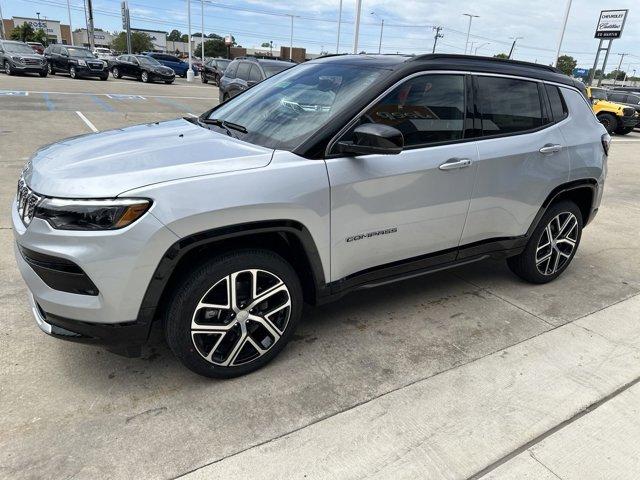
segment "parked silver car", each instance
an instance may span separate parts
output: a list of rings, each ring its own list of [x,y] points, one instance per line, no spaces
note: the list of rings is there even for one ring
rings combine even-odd
[[[32,311],[41,330],[60,338],[102,344],[132,355],[139,353],[154,320],[162,322],[169,347],[188,368],[205,376],[230,377],[253,371],[274,358],[291,338],[301,316],[303,302],[318,304],[339,298],[349,292],[489,258],[506,258],[513,273],[532,283],[550,282],[567,269],[577,250],[584,226],[596,215],[602,195],[610,137],[594,116],[579,84],[550,67],[518,62],[450,55],[392,56],[347,55],[323,58],[293,67],[197,117],[142,125],[73,138],[39,149],[24,169],[12,209],[17,263],[29,289]]]

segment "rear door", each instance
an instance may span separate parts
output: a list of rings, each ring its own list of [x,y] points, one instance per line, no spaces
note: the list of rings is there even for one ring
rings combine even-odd
[[[475,78],[477,91],[476,103],[481,116],[482,135],[478,142],[478,173],[460,246],[506,238],[512,239],[525,235],[539,209],[550,192],[558,185],[568,180],[570,172],[570,159],[566,142],[561,131],[562,121],[553,122],[543,82],[510,77],[483,75],[478,74]]]
[[[249,75],[252,64],[248,62],[240,62],[236,73],[236,77],[233,82],[230,89],[231,98],[232,97],[240,93],[248,88]]]
[[[335,156],[326,160],[331,188],[332,281],[339,280],[369,269],[378,269],[393,262],[407,262],[429,254],[434,254],[419,261],[435,264],[454,260],[467,213],[475,175],[477,153],[475,142],[469,141],[465,123],[470,116],[467,110],[468,77],[463,74],[448,74],[424,73],[410,78],[393,88],[364,113],[340,140],[349,140],[354,127],[364,123],[380,123],[395,127],[402,132],[405,140],[405,149],[398,155]]]

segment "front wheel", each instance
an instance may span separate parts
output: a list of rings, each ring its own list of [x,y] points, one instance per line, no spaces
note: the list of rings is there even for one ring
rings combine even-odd
[[[300,282],[291,265],[278,255],[266,250],[238,250],[211,259],[195,269],[178,285],[169,302],[170,307],[166,318],[165,333],[168,344],[178,359],[192,371],[205,376],[219,378],[230,378],[251,372],[265,365],[281,351],[292,336],[301,315],[303,298]]]
[[[613,134],[618,127],[618,121],[615,115],[607,113],[602,113],[597,117],[600,122],[605,128],[610,135]]]
[[[568,267],[576,252],[580,242],[583,225],[583,221],[581,211],[573,201],[562,201],[550,206],[541,219],[522,253],[507,260],[509,268],[517,275],[527,281],[540,284],[549,282],[555,279]]]
[[[69,74],[72,79],[76,79],[77,78],[77,74],[76,69],[74,66],[71,66],[69,70]]]
[[[55,71],[54,69],[50,63],[48,63],[47,66],[47,70],[49,75],[55,75]]]
[[[207,84],[208,83],[208,79],[204,73],[205,72],[201,72],[200,78],[201,76],[201,81],[203,84]]]
[[[172,84],[173,82],[173,80],[168,80],[163,83],[167,84]]]
[[[100,80],[103,81],[107,81],[108,79],[108,72],[106,75],[100,76]]]
[[[121,77],[121,72],[120,72],[118,67],[114,67],[112,70],[112,76],[116,79],[122,78]]]
[[[144,83],[148,83],[149,81],[149,75],[147,71],[143,71],[141,74],[141,81]]]

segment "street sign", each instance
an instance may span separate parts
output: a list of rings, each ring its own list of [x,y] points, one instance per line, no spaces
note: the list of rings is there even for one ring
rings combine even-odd
[[[231,46],[233,43],[233,39],[232,35],[228,34],[230,35],[228,35],[224,37],[224,41],[226,46]]]
[[[624,9],[625,10],[605,10],[601,11],[595,34],[595,38],[608,38],[606,39],[620,38],[626,21],[628,10]]]
[[[589,69],[583,68],[575,68],[572,73],[574,77],[579,78],[586,78],[589,72]]]

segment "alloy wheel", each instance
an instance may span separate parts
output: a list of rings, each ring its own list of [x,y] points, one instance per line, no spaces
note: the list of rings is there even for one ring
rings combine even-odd
[[[276,275],[265,270],[251,269],[234,272],[218,281],[203,295],[193,313],[191,324],[191,336],[194,347],[205,360],[213,364],[226,367],[242,365],[257,359],[269,351],[281,338],[287,326],[291,313],[291,295],[285,283]]]
[[[4,65],[5,69],[5,73],[8,75],[12,74],[11,73],[11,66],[9,62],[7,60]]]
[[[51,74],[52,74],[52,68],[51,64],[48,64],[47,67],[48,73]]]
[[[141,78],[142,82],[148,82],[149,76],[148,78],[148,73],[145,71],[143,71],[141,75]]]
[[[536,249],[535,262],[537,270],[543,275],[552,275],[563,268],[571,258],[577,243],[579,233],[578,222],[574,214],[570,212],[562,212],[554,217],[547,225],[541,236]]]
[[[75,79],[76,77],[76,72],[75,67],[71,67],[69,73],[71,78]]]

